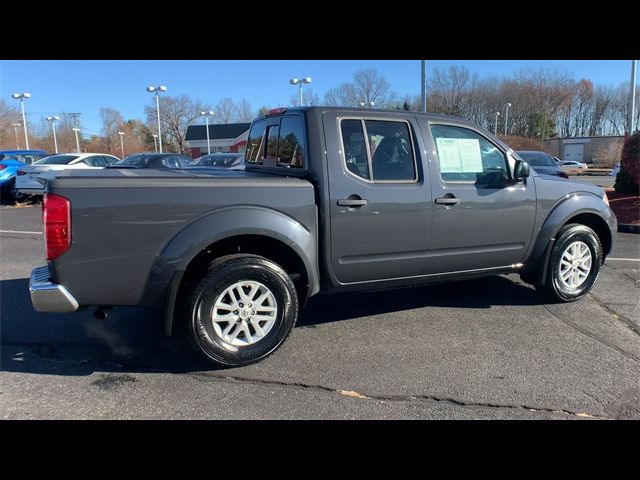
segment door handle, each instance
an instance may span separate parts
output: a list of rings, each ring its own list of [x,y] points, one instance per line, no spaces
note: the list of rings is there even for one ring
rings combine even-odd
[[[348,199],[341,199],[337,201],[338,205],[352,208],[356,208],[361,207],[367,205],[368,201],[359,197],[355,195],[351,195]]]
[[[461,201],[460,199],[453,197],[442,197],[440,198],[436,198],[435,201],[436,204],[447,205],[452,206],[460,203]]]

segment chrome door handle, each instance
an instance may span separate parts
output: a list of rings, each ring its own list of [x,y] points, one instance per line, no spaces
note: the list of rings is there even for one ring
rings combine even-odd
[[[356,207],[361,207],[367,205],[368,201],[365,199],[342,199],[337,201],[338,206],[344,206],[353,208]]]
[[[442,197],[440,198],[436,198],[435,201],[436,204],[447,205],[452,206],[460,203],[461,201],[460,199],[453,197]]]

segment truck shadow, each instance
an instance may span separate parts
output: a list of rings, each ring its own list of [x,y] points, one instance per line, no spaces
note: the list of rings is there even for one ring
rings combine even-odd
[[[211,366],[198,358],[181,342],[162,336],[162,318],[157,313],[143,309],[123,307],[114,309],[106,321],[93,318],[93,310],[86,310],[67,315],[36,313],[29,300],[27,279],[0,280],[0,371],[55,375],[89,375],[95,372],[143,373],[158,372],[182,373],[211,370]],[[495,305],[511,305],[516,306],[540,304],[541,299],[532,288],[503,277],[492,277],[478,280],[370,293],[346,293],[312,298],[298,320],[297,328],[313,328],[317,325],[381,314],[428,307],[443,307],[467,309],[488,309]]]

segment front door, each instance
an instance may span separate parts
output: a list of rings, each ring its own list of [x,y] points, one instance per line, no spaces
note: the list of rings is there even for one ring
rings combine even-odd
[[[331,247],[331,263],[334,274],[340,283],[353,283],[416,276],[422,273],[426,260],[430,226],[431,206],[430,186],[424,175],[420,152],[424,151],[422,140],[417,138],[415,119],[406,120],[399,116],[375,114],[358,116],[339,117],[336,113],[329,111],[323,117],[327,148],[327,164],[329,180]]]
[[[429,254],[425,273],[430,274],[505,267],[522,262],[532,238],[536,212],[536,196],[533,181],[530,177],[519,184],[510,181],[513,164],[502,147],[480,132],[464,125],[428,122],[425,118],[420,120],[425,140],[433,145],[430,149],[435,156],[431,177],[434,204]]]

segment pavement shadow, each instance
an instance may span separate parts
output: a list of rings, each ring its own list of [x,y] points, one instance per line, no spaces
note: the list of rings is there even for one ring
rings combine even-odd
[[[145,309],[128,307],[116,307],[106,321],[93,318],[93,309],[67,314],[45,314],[34,311],[28,295],[28,279],[0,280],[0,370],[5,371],[37,374],[82,376],[97,372],[138,373],[161,372],[182,373],[213,370],[211,365],[197,357],[183,342],[162,335],[162,315]],[[298,320],[298,327],[311,328],[316,325],[373,315],[432,306],[462,308],[489,308],[493,305],[532,305],[542,302],[533,289],[503,277],[491,277],[486,279],[371,293],[348,293],[312,298]]]

